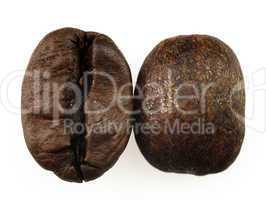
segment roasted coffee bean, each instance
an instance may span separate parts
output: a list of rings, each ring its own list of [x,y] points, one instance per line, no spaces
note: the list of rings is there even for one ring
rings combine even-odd
[[[166,172],[187,173],[198,175],[203,175],[220,172],[224,170],[230,166],[236,158],[240,151],[244,136],[245,129],[244,124],[245,100],[244,83],[240,65],[233,51],[225,44],[214,37],[201,35],[192,35],[190,36],[180,36],[167,39],[158,44],[147,57],[141,69],[137,82],[135,91],[134,112],[136,117],[135,130],[135,137],[138,145],[142,153],[149,163],[161,170]]]
[[[24,78],[22,90],[22,121],[25,139],[29,150],[37,162],[44,168],[52,171],[63,180],[77,182],[88,181],[97,178],[113,166],[127,145],[130,134],[130,113],[133,109],[131,75],[129,67],[122,54],[111,39],[105,35],[93,32],[86,32],[71,28],[64,28],[48,34],[38,45],[31,58]]]

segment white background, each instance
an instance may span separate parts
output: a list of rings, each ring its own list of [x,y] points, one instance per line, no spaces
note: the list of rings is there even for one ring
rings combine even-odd
[[[266,31],[265,27],[266,13],[265,1],[233,1],[195,0],[169,1],[165,0],[129,1],[122,0],[118,1],[87,0],[83,1],[62,1],[48,0],[42,1],[8,0],[0,2],[0,49],[1,63],[0,70],[1,92],[0,117],[1,128],[0,151],[0,199],[25,199],[29,200],[70,199],[105,199],[109,200],[130,199],[150,199],[154,200],[171,199],[218,199],[265,199],[266,195],[266,106],[266,60]],[[131,68],[134,84],[142,62],[149,52],[156,44],[167,37],[184,34],[209,34],[219,38],[231,46],[240,60],[245,77],[247,90],[246,121],[246,135],[242,150],[236,162],[227,170],[222,173],[201,177],[189,175],[164,173],[150,166],[144,159],[137,147],[132,134],[129,144],[116,165],[101,177],[94,181],[81,184],[70,183],[62,181],[50,172],[42,169],[33,159],[25,146],[21,124],[20,111],[21,79],[31,54],[40,39],[49,32],[67,26],[74,27],[89,31],[94,31],[106,34],[114,40],[125,56]]]

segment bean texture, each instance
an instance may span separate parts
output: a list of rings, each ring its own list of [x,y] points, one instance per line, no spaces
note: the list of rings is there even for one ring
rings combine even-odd
[[[245,101],[244,82],[241,70],[240,65],[233,51],[224,43],[218,39],[210,36],[202,35],[192,35],[188,36],[180,36],[167,39],[159,43],[146,58],[140,71],[135,91],[135,98],[134,107],[136,120],[135,127],[135,138],[142,153],[149,163],[159,169],[167,172],[186,173],[197,175],[203,175],[220,172],[224,170],[230,166],[239,154],[244,137],[245,128],[244,124],[245,106]]]
[[[22,121],[25,139],[29,150],[37,162],[44,168],[52,171],[63,180],[78,182],[93,180],[101,175],[114,165],[127,145],[130,134],[130,112],[133,106],[131,98],[132,94],[131,75],[128,64],[119,49],[110,38],[102,34],[93,32],[85,32],[81,30],[72,28],[63,28],[50,33],[39,43],[32,55],[24,78],[22,90]]]

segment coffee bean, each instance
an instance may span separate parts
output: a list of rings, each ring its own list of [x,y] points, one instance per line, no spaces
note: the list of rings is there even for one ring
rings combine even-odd
[[[224,170],[230,166],[236,158],[240,151],[244,136],[245,129],[244,124],[245,102],[244,81],[239,63],[233,51],[225,44],[214,37],[201,35],[192,35],[190,36],[180,36],[167,39],[158,44],[147,57],[141,69],[137,82],[135,93],[134,111],[136,116],[135,131],[136,140],[141,151],[150,164],[163,171],[181,173],[188,173],[196,175],[204,175],[212,173],[216,173]]]
[[[92,180],[100,176],[115,164],[127,144],[130,134],[130,115],[133,105],[131,96],[132,92],[131,75],[128,64],[122,54],[111,39],[105,35],[93,32],[86,32],[71,28],[65,28],[50,33],[39,43],[31,58],[24,78],[22,90],[22,121],[25,139],[29,150],[37,162],[44,168],[52,171],[63,180],[79,182]]]

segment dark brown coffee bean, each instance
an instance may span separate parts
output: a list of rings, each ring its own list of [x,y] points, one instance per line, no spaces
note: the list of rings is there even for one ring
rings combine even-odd
[[[130,112],[133,106],[131,98],[132,94],[131,75],[127,62],[112,40],[105,35],[93,32],[84,32],[80,30],[71,28],[64,28],[48,34],[39,44],[31,57],[23,83],[22,92],[22,121],[26,143],[35,160],[44,168],[51,171],[64,180],[77,182],[88,181],[97,178],[113,166],[127,145],[130,134]]]
[[[145,158],[155,167],[166,172],[187,173],[198,175],[202,175],[219,172],[225,170],[236,158],[240,150],[244,136],[244,122],[245,98],[243,77],[239,63],[233,51],[225,44],[219,40],[210,36],[196,35],[190,36],[183,36],[167,39],[158,44],[147,57],[142,67],[139,75],[135,92],[135,96],[136,100],[134,104],[136,116],[135,131],[136,140],[141,151]]]

